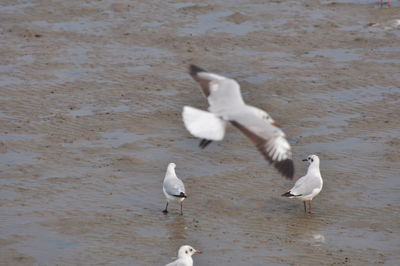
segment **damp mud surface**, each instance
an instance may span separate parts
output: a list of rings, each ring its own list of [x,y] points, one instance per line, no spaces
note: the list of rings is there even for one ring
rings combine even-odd
[[[382,7],[377,1],[278,1],[75,1],[4,0],[0,5],[0,265],[164,265],[173,260],[180,245],[188,244],[204,252],[194,257],[195,265],[398,265],[400,240],[400,159],[400,30],[396,23],[400,16],[398,0]],[[198,147],[198,141],[186,131],[181,120],[181,112],[184,104],[204,109],[208,106],[198,86],[187,73],[191,63],[235,79],[241,84],[244,101],[266,110],[282,126],[292,146],[297,178],[305,174],[307,167],[301,160],[310,154],[319,154],[324,185],[322,192],[313,201],[313,215],[304,214],[301,201],[279,197],[295,182],[283,179],[262,157],[248,140],[235,128],[229,127],[224,141],[210,144],[204,151]],[[170,204],[168,215],[161,213],[166,203],[161,189],[166,168],[169,162],[175,162],[177,174],[184,182],[189,196],[184,202],[184,216],[179,216],[179,206]]]

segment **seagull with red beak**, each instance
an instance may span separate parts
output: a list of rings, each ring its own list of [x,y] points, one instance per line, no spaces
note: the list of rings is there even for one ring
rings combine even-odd
[[[164,266],[193,266],[193,262],[192,255],[197,254],[201,254],[202,252],[198,250],[196,250],[190,246],[188,245],[183,245],[185,246],[181,246],[178,252],[178,259]]]

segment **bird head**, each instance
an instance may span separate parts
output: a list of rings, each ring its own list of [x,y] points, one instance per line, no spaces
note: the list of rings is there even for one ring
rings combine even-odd
[[[178,257],[180,258],[188,256],[192,256],[194,254],[201,254],[202,252],[198,250],[197,250],[192,247],[188,245],[183,245],[185,246],[181,246],[178,252]]]
[[[316,155],[309,155],[307,158],[302,160],[302,161],[306,161],[310,163],[311,164],[317,162],[319,163],[319,157]]]

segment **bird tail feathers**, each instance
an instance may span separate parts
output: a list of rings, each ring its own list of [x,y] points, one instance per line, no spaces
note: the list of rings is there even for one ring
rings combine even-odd
[[[292,192],[289,191],[287,192],[282,194],[281,196],[285,197],[289,197],[289,198],[297,196],[290,193]]]

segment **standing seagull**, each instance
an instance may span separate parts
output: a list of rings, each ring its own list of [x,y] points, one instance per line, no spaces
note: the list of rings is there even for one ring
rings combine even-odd
[[[183,200],[187,197],[185,192],[185,188],[183,183],[176,175],[175,170],[176,164],[171,162],[168,166],[165,177],[163,183],[163,191],[166,198],[167,202],[165,209],[162,211],[166,214],[168,212],[167,208],[170,201],[176,201],[180,203],[181,215],[183,215],[182,204],[183,206]]]
[[[311,215],[311,202],[313,198],[319,194],[322,189],[323,185],[323,181],[321,175],[319,165],[320,167],[320,161],[318,155],[311,155],[307,158],[302,161],[308,161],[310,164],[308,169],[306,175],[297,180],[293,188],[287,192],[281,195],[282,196],[292,198],[297,198],[303,201],[304,205],[304,211],[307,212],[306,202],[308,202],[309,208],[309,212]]]
[[[202,139],[199,147],[204,148],[212,141],[219,141],[223,139],[225,132],[226,125],[228,121],[237,128],[253,142],[262,154],[281,174],[287,178],[292,179],[294,174],[294,167],[292,159],[292,154],[290,145],[286,139],[285,133],[280,129],[272,118],[264,111],[260,109],[246,104],[243,100],[241,93],[239,84],[234,80],[216,74],[210,73],[203,69],[193,65],[190,65],[190,74],[200,85],[204,94],[207,98],[209,105],[208,112],[188,106],[184,106],[182,115],[186,129],[193,135]]]
[[[380,6],[382,7],[384,3],[384,0],[380,0]],[[390,8],[391,4],[391,0],[387,0],[388,5]],[[400,1],[399,0],[399,2],[400,2]]]
[[[196,250],[190,246],[187,245],[181,246],[178,252],[178,259],[164,266],[193,266],[193,262],[192,255],[195,254],[201,254],[201,251],[197,250]]]

